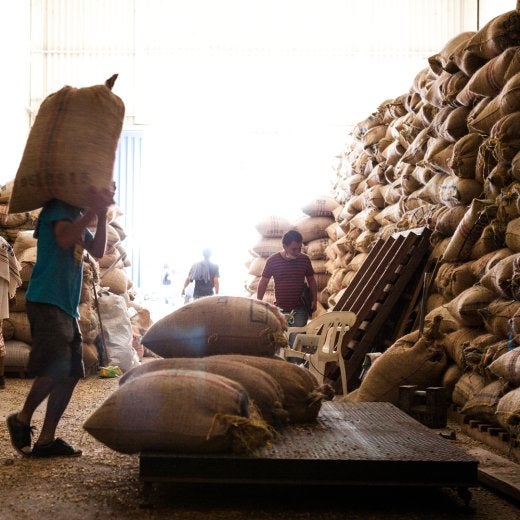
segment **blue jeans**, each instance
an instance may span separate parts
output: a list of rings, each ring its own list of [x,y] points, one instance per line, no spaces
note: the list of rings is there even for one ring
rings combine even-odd
[[[290,327],[302,327],[308,324],[309,314],[305,307],[299,307],[294,309],[292,322],[287,324]],[[291,346],[293,345],[295,339],[296,333],[290,333],[288,341]]]

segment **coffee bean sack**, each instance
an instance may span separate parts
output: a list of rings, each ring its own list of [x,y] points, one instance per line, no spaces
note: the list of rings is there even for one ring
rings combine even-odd
[[[30,132],[14,182],[9,203],[9,213],[17,213],[40,208],[51,199],[59,199],[78,207],[90,207],[93,188],[110,188],[112,184],[115,155],[123,124],[125,108],[121,99],[111,91],[113,77],[104,84],[83,88],[66,86],[45,98],[40,107]]]
[[[333,389],[327,385],[320,386],[314,375],[302,367],[279,358],[272,358],[242,355],[225,355],[216,357],[230,359],[261,369],[273,377],[282,387],[284,395],[284,407],[289,414],[289,420],[293,423],[311,422],[316,420],[321,408],[321,404],[324,399],[332,399],[334,394]]]
[[[198,299],[175,310],[152,325],[142,339],[142,343],[153,352],[165,358],[176,357],[203,357],[209,355],[234,353],[262,356],[273,356],[279,348],[287,343],[284,330],[287,326],[285,318],[279,309],[268,303],[252,298],[216,295]]]
[[[125,384],[144,374],[161,370],[169,369],[196,370],[224,376],[241,384],[247,392],[253,404],[257,406],[263,418],[270,424],[274,426],[281,426],[288,422],[288,412],[283,408],[284,396],[283,389],[277,381],[265,371],[239,362],[223,358],[211,357],[203,358],[178,358],[156,359],[141,365],[122,375],[119,381],[120,385]]]
[[[245,389],[235,382],[225,377],[205,372],[182,370],[162,370],[142,375],[119,387],[84,423],[83,428],[99,441],[114,450],[123,453],[135,453],[143,451],[153,451],[185,453],[238,452],[248,452],[269,442],[273,435],[264,421],[250,414],[250,403]]]

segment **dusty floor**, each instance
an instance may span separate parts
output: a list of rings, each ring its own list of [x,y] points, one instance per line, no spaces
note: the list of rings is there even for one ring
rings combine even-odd
[[[465,507],[455,490],[422,488],[392,489],[361,488],[318,490],[314,489],[248,488],[227,487],[210,489],[206,487],[184,489],[168,484],[155,485],[150,495],[144,495],[138,473],[138,456],[123,455],[113,451],[98,442],[82,429],[83,422],[118,385],[117,379],[102,379],[90,377],[80,382],[61,424],[58,434],[83,451],[82,457],[75,459],[35,460],[21,457],[11,446],[5,422],[6,415],[20,408],[31,381],[14,378],[7,379],[7,388],[0,391],[0,520],[44,519],[63,520],[114,519],[243,519],[362,519],[451,519],[455,516],[475,519],[516,520],[520,512],[519,505],[483,487],[473,488],[470,507]],[[458,433],[456,442],[463,448],[474,445],[474,441]],[[36,426],[40,426],[44,409],[37,411],[34,420]]]

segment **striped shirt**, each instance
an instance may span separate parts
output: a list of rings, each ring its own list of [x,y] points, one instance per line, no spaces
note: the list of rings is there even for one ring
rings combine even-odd
[[[268,258],[261,277],[269,278],[273,277],[275,284],[275,305],[279,307],[285,312],[289,312],[298,307],[303,307],[302,294],[306,277],[314,276],[314,271],[309,257],[302,253],[295,259],[285,259],[279,251]]]

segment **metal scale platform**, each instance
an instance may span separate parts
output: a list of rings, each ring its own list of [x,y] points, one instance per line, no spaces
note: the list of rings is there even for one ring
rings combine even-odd
[[[478,461],[390,403],[345,403],[331,401],[324,402],[316,423],[290,426],[281,432],[270,447],[262,448],[249,457],[232,454],[188,454],[145,452],[140,453],[140,478],[146,485],[154,482],[235,484],[373,486],[423,486],[456,487],[467,505],[471,497],[468,488],[478,485],[477,474]]]

